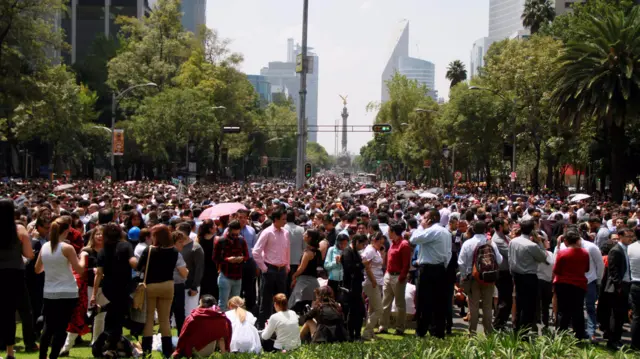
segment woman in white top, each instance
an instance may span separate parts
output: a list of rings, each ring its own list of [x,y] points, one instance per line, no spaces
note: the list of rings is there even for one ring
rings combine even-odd
[[[228,300],[228,307],[229,309],[225,314],[232,324],[232,337],[230,345],[230,352],[251,353],[259,354],[262,350],[261,342],[259,334],[255,326],[256,318],[251,312],[247,312],[244,308],[244,300],[237,296],[235,296]]]
[[[362,259],[365,269],[366,275],[363,284],[363,289],[369,301],[367,323],[362,334],[363,340],[369,340],[373,338],[374,334],[373,329],[377,325],[383,314],[382,299],[383,271],[382,273],[383,259],[379,251],[384,247],[385,238],[381,232],[375,232],[371,238],[371,243],[363,250]]]
[[[57,359],[66,339],[66,329],[78,300],[78,288],[71,267],[78,273],[84,273],[84,268],[80,263],[73,247],[65,241],[71,225],[71,217],[62,215],[51,224],[49,235],[49,241],[43,245],[35,266],[36,273],[45,272],[45,280],[43,294],[43,308],[44,326],[40,342],[40,358],[46,358],[49,346],[51,344],[51,352],[48,357],[52,359]]]
[[[261,336],[263,340],[262,344],[264,351],[271,351],[290,350],[298,348],[301,344],[299,326],[299,319],[297,314],[293,311],[288,309],[288,300],[285,294],[280,293],[274,296],[273,300],[276,313],[268,319],[266,328],[262,331]],[[275,340],[270,339],[275,333]]]

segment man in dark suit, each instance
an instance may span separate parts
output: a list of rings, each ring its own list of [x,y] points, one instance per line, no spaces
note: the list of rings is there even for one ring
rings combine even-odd
[[[629,260],[627,253],[627,247],[634,241],[635,237],[633,230],[625,228],[618,231],[619,241],[609,252],[608,257],[608,276],[605,288],[605,293],[611,293],[611,306],[612,310],[610,319],[609,336],[607,346],[612,349],[619,349],[623,326],[628,310],[628,303],[631,279]]]

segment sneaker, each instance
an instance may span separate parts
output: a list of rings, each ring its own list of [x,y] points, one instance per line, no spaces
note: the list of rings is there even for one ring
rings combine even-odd
[[[60,357],[69,357],[69,351],[63,351],[57,356]]]
[[[380,327],[378,330],[378,334],[389,334],[387,330],[388,329],[383,328],[385,327]]]

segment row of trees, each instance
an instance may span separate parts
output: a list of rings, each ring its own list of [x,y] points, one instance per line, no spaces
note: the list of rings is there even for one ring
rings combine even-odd
[[[116,159],[115,169],[119,178],[136,178],[175,175],[187,169],[187,145],[194,146],[198,174],[217,176],[226,168],[237,178],[246,173],[276,175],[293,170],[296,152],[296,111],[290,98],[279,98],[265,107],[244,73],[237,69],[243,60],[242,55],[228,50],[229,41],[218,36],[217,32],[203,27],[197,35],[184,30],[181,24],[180,0],[160,0],[147,18],[120,17],[116,20],[120,30],[116,38],[96,38],[83,61],[67,68],[53,54],[70,50],[62,32],[55,29],[53,20],[59,12],[67,11],[65,0],[0,0],[0,134],[5,142],[5,172],[9,175],[22,173],[21,167],[15,166],[17,149],[34,154],[38,164],[51,166],[59,173],[66,169],[90,175],[94,166],[109,169],[112,94],[119,94],[133,86],[152,83],[157,86],[142,86],[128,92],[118,100],[116,128],[125,129],[125,155]],[[316,167],[327,167],[332,163],[323,147],[312,145],[307,155]],[[240,126],[240,134],[224,134],[223,126]],[[264,156],[273,159],[266,170],[259,167]]]
[[[389,170],[380,159],[389,159],[392,174],[425,181],[430,175],[449,182],[454,169],[465,173],[465,179],[491,182],[498,178],[507,183],[511,165],[511,156],[505,157],[505,144],[516,144],[516,171],[521,182],[536,190],[542,187],[555,188],[562,186],[565,173],[570,166],[579,173],[577,186],[591,191],[596,189],[596,179],[600,179],[601,191],[608,182],[614,199],[621,200],[625,184],[631,182],[640,187],[637,177],[640,173],[633,160],[640,151],[638,108],[640,104],[640,9],[630,2],[598,0],[574,5],[573,12],[555,18],[543,0],[530,0],[521,19],[533,34],[528,40],[505,40],[493,44],[487,54],[479,75],[467,82],[464,67],[458,60],[450,64],[447,74],[452,86],[448,103],[439,106],[428,97],[426,88],[397,74],[388,84],[391,100],[370,107],[379,110],[376,122],[393,124],[394,132],[386,137],[376,137],[361,149],[359,164],[368,171]],[[455,169],[452,156],[444,158],[443,147],[455,153]],[[425,158],[433,163],[430,170],[423,169]]]

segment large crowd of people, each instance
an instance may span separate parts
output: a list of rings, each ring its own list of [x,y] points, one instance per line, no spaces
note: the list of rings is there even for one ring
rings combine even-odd
[[[470,335],[476,334],[481,317],[484,333],[513,329],[526,337],[571,329],[577,338],[594,342],[605,340],[611,349],[620,348],[624,323],[631,321],[631,348],[640,349],[640,242],[635,242],[640,226],[640,204],[631,193],[621,205],[597,196],[566,197],[553,192],[510,194],[476,185],[429,189],[409,184],[361,184],[333,176],[317,176],[301,190],[282,182],[176,185],[159,182],[95,182],[10,181],[0,185],[0,226],[6,235],[0,242],[0,283],[6,291],[0,311],[0,343],[10,359],[16,357],[16,312],[21,321],[25,351],[39,351],[40,359],[64,357],[90,332],[93,357],[115,358],[146,355],[157,349],[166,357],[188,357],[223,352],[291,351],[306,342],[317,343],[375,340],[377,334],[403,335],[413,327],[417,336],[444,337],[451,334],[455,315],[467,320]]]

